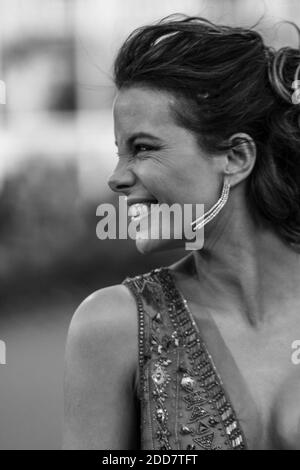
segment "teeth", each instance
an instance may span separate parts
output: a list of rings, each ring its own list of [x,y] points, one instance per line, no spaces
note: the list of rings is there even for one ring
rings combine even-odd
[[[128,211],[129,216],[134,217],[138,215],[139,213],[139,211],[137,207],[135,206],[137,205],[134,205],[130,206],[130,207]]]
[[[148,211],[148,207],[147,204],[142,203],[138,203],[131,206],[130,207],[128,213],[130,217],[138,217],[147,212]]]
[[[149,203],[137,203],[130,206],[128,211],[128,215],[131,217],[136,218],[134,217],[139,217],[147,213],[149,213],[148,212],[150,208],[150,204],[153,204],[153,202]]]

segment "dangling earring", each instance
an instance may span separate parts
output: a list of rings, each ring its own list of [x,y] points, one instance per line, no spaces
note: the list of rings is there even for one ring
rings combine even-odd
[[[191,222],[192,230],[195,231],[201,228],[213,219],[220,211],[226,203],[228,199],[230,189],[230,185],[225,176],[224,180],[221,196],[217,202],[208,211],[198,218]]]

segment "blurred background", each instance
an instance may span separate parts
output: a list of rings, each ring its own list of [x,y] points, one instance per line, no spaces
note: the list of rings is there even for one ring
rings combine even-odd
[[[134,28],[175,12],[204,16],[214,21],[243,26],[252,26],[260,19],[256,29],[262,33],[268,46],[297,45],[295,31],[287,25],[279,25],[280,20],[293,20],[300,26],[300,0],[0,0],[0,79],[6,84],[6,104],[0,104],[0,339],[6,342],[7,365],[0,365],[0,449],[59,449],[61,445],[61,431],[63,408],[63,360],[66,336],[71,318],[79,303],[94,290],[121,282],[126,276],[145,272],[154,267],[170,264],[187,253],[181,251],[144,255],[138,253],[132,240],[98,240],[96,236],[96,207],[103,202],[118,203],[106,183],[116,164],[111,107],[115,93],[112,78],[113,59],[122,42]]]

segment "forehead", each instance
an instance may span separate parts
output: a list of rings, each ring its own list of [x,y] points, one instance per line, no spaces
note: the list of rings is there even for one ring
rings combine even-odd
[[[128,135],[134,132],[160,132],[164,133],[169,132],[176,126],[171,115],[170,104],[175,104],[175,98],[166,93],[143,88],[131,88],[119,91],[114,103],[113,110],[115,129],[116,134],[120,133]]]

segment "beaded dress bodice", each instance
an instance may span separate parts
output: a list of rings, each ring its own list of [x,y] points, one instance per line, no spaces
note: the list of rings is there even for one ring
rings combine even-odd
[[[123,284],[129,288],[136,300],[138,311],[139,333],[139,383],[138,392],[140,401],[141,423],[141,449],[152,450],[221,450],[246,449],[245,438],[215,365],[185,300],[176,286],[171,270],[164,266],[148,273],[124,280]]]

